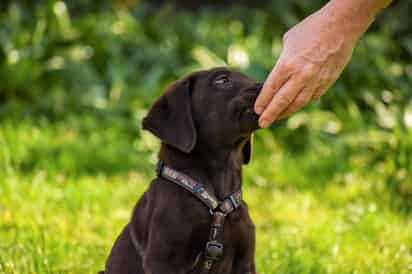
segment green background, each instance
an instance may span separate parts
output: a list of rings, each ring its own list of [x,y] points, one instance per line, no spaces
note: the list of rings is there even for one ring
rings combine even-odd
[[[154,176],[158,140],[140,128],[140,124],[149,106],[170,82],[194,70],[227,64],[263,81],[279,56],[282,36],[286,30],[323,5],[325,1],[238,1],[178,1],[176,6],[167,1],[94,1],[84,0],[62,1],[1,1],[0,9],[0,273],[94,273],[102,269],[110,248],[123,225],[127,222],[134,204]],[[257,267],[260,274],[341,273],[412,274],[412,61],[412,3],[406,0],[394,2],[379,18],[359,43],[351,62],[339,80],[323,98],[269,129],[256,133],[254,159],[245,169],[244,192],[257,228]]]

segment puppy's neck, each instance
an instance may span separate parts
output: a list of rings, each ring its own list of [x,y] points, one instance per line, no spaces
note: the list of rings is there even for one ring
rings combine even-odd
[[[191,177],[196,180],[202,182],[207,190],[214,194],[219,199],[224,199],[234,192],[241,189],[242,177],[241,171],[242,165],[241,149],[236,147],[231,147],[216,149],[210,149],[202,150],[197,147],[190,153],[184,153],[166,144],[162,144],[161,149],[158,157],[168,166]]]

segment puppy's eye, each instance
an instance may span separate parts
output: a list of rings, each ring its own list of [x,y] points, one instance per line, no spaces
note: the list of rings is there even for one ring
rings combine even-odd
[[[214,82],[217,85],[224,85],[229,83],[230,81],[229,77],[225,75],[223,75],[218,77],[217,77]]]

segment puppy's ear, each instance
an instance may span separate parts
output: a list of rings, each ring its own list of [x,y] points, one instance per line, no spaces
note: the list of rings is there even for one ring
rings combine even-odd
[[[252,133],[244,145],[242,149],[243,159],[243,164],[248,164],[251,160],[253,152],[253,140],[254,136]]]
[[[145,118],[143,120],[143,129],[149,130],[163,142],[176,148],[186,153],[190,153],[196,144],[197,136],[192,114],[190,84],[190,79],[188,76],[187,78],[174,82],[159,99],[155,102]]]

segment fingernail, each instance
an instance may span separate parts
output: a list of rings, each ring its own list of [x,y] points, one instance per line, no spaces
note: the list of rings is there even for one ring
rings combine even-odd
[[[268,126],[269,125],[269,121],[267,119],[263,119],[259,121],[259,123],[260,127],[264,128]]]
[[[257,106],[256,108],[255,106],[255,111],[257,114],[261,114],[263,110],[263,107],[261,106]]]

